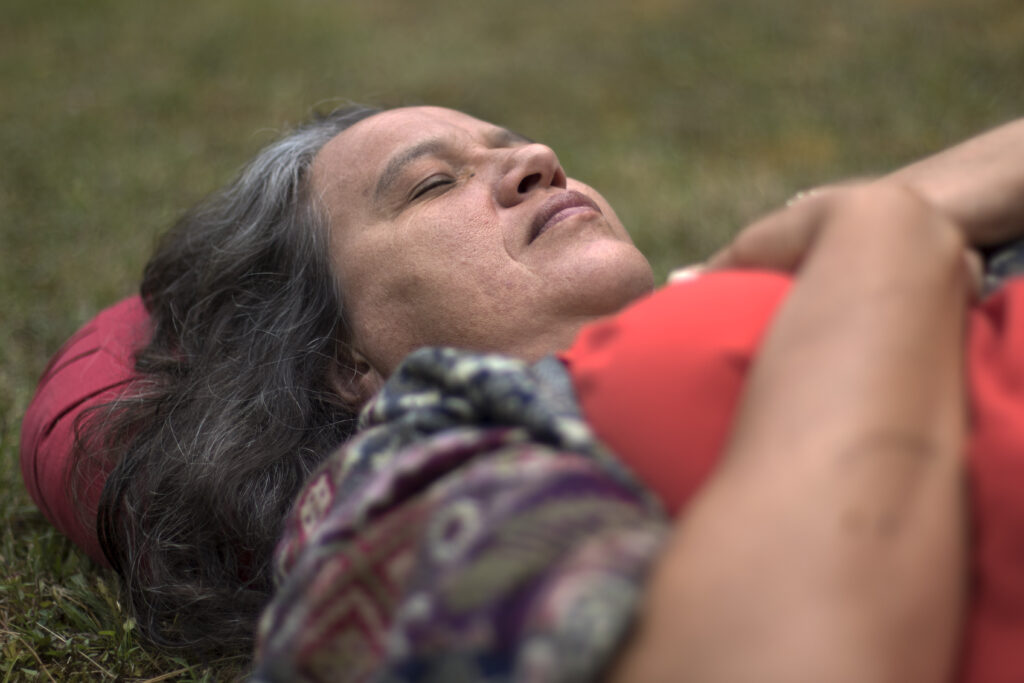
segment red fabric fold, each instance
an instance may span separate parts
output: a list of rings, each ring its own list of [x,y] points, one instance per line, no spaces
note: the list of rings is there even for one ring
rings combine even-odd
[[[127,387],[133,375],[134,352],[147,342],[149,335],[148,316],[138,296],[121,301],[101,312],[73,335],[51,360],[41,378],[35,395],[22,421],[20,460],[23,479],[30,496],[50,522],[98,563],[107,565],[95,532],[96,509],[107,471],[91,460],[77,473],[80,478],[72,481],[72,463],[77,420],[89,409],[117,398]]]

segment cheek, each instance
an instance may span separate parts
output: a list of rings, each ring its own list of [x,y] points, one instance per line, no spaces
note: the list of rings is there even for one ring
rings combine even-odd
[[[391,293],[401,286],[394,278],[407,270],[403,265],[397,262],[403,252],[394,250],[390,240],[381,238],[386,236],[386,232],[369,228],[359,235],[349,235],[331,240],[332,261],[339,286],[346,316],[354,328],[356,337],[366,337],[366,331],[392,316],[387,306],[396,297]]]
[[[446,271],[452,268],[491,271],[508,256],[502,227],[497,216],[485,206],[481,207],[478,202],[463,202],[452,204],[439,202],[414,226],[410,226],[402,233],[406,238],[406,246],[415,256],[416,266],[426,272],[436,269]]]
[[[444,310],[453,306],[472,306],[472,301],[507,278],[508,261],[497,231],[488,229],[486,216],[462,213],[458,222],[447,218],[406,225],[392,225],[386,230],[367,232],[364,238],[339,242],[335,255],[336,268],[346,304],[354,323],[371,318],[407,319],[424,310]]]

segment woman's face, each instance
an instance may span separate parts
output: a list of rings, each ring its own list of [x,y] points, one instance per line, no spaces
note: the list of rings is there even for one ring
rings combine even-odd
[[[608,203],[593,189],[567,177],[552,149],[456,111],[431,107],[412,107],[381,112],[354,125],[330,141],[314,159],[312,182],[328,210],[331,223],[331,255],[352,326],[354,346],[376,372],[385,378],[407,352],[428,344],[508,353],[532,360],[567,346],[582,323],[617,310],[653,287],[651,270]]]

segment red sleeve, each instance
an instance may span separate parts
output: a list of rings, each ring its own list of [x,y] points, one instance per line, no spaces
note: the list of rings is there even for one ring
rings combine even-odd
[[[1024,550],[1024,279],[1015,279],[974,309],[971,315],[968,361],[971,404],[971,437],[969,456],[972,558],[972,602],[969,618],[964,681],[1024,681]]]
[[[22,422],[20,457],[23,480],[32,499],[51,523],[100,564],[107,565],[95,533],[96,508],[107,472],[101,469],[85,469],[81,480],[70,481],[76,420],[85,410],[116,398],[127,386],[133,374],[134,352],[146,342],[149,333],[148,316],[139,298],[132,297],[104,310],[75,333],[51,360],[43,375]]]

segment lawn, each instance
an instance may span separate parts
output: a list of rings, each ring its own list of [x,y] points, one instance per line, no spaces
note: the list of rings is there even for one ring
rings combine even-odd
[[[1024,112],[1024,5],[1018,0],[731,0],[564,0],[554,3],[212,0],[205,2],[130,3],[117,0],[4,0],[0,35],[0,428],[0,680],[216,680],[238,675],[235,661],[201,665],[146,649],[117,603],[117,578],[99,570],[51,529],[23,492],[18,463],[19,421],[47,359],[72,332],[97,311],[132,292],[154,239],[180,211],[223,182],[259,147],[318,107],[349,100],[382,105],[433,103],[458,108],[516,129],[555,148],[568,172],[603,191],[659,271],[705,256],[748,220],[806,186],[840,177],[878,173]]]

